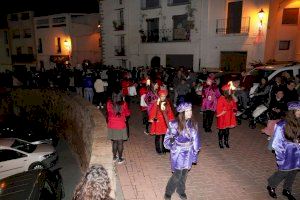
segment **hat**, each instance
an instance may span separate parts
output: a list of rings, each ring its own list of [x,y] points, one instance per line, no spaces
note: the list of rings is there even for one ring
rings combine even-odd
[[[176,109],[178,113],[179,112],[184,112],[184,111],[192,109],[192,104],[191,103],[183,102],[179,104]]]
[[[161,96],[163,95],[166,96],[168,95],[168,90],[166,89],[161,89],[158,91],[158,95]]]
[[[288,107],[288,110],[295,110],[300,109],[300,101],[292,101],[294,102],[289,102],[287,103]]]

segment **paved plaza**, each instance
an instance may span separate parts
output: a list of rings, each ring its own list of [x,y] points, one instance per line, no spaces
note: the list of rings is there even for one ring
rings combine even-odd
[[[241,125],[231,130],[230,139],[230,149],[222,149],[218,148],[217,131],[214,124],[213,129],[213,133],[205,133],[202,128],[202,116],[199,112],[200,108],[194,105],[194,114],[196,119],[201,127],[200,132],[202,147],[199,157],[198,164],[193,166],[188,175],[186,186],[187,195],[189,200],[266,200],[273,199],[268,196],[266,188],[267,179],[276,169],[274,154],[271,153],[267,148],[268,141],[266,136],[260,133],[259,128],[253,130],[249,128],[247,121],[243,121]],[[131,104],[130,133],[130,138],[125,144],[125,153],[126,163],[117,166],[117,170],[123,192],[124,199],[129,200],[159,200],[163,199],[164,191],[168,180],[171,175],[170,167],[169,154],[163,155],[157,155],[154,146],[154,137],[143,134],[142,116],[136,104]],[[296,198],[300,200],[300,179],[298,174],[294,185],[293,192]],[[279,200],[284,199],[288,199],[281,195],[282,189],[282,182],[276,190]],[[175,200],[180,199],[176,193],[171,198]]]

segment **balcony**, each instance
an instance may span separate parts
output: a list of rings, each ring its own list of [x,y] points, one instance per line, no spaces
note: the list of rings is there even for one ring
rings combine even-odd
[[[249,33],[250,23],[250,17],[243,17],[239,19],[230,19],[232,18],[224,19],[217,19],[216,29],[216,33],[219,34],[223,35],[228,34],[247,34]]]
[[[124,22],[120,20],[118,21],[114,20],[113,23],[114,29],[115,31],[119,31],[124,30]]]
[[[115,56],[125,56],[125,47],[123,46],[115,46]]]
[[[157,29],[151,30],[146,32],[146,34],[142,31],[140,31],[140,34],[142,43],[155,43],[174,42],[183,42],[190,41],[190,30],[182,28],[178,28],[176,29]]]
[[[18,55],[14,55],[10,56],[12,57],[12,62],[15,63],[30,63],[35,61],[36,60],[34,55],[32,54],[20,54]]]

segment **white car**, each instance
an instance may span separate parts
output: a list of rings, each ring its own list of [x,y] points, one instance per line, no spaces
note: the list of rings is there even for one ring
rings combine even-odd
[[[52,167],[56,162],[58,158],[57,152],[52,145],[46,144],[41,144],[35,145],[19,139],[13,138],[7,138],[3,139],[0,139],[0,179],[22,172],[34,169],[39,169]]]
[[[254,92],[259,85],[262,77],[267,77],[269,82],[272,81],[270,82],[274,81],[275,77],[282,74],[284,72],[288,72],[291,76],[295,76],[294,77],[300,73],[300,64],[296,64],[298,65],[277,65],[263,66],[257,67],[251,70],[246,74],[253,77],[254,77],[254,81],[253,86],[250,91],[249,95],[252,97]]]

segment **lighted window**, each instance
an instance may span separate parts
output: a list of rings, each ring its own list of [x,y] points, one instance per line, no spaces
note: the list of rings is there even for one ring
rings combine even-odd
[[[279,44],[279,50],[289,50],[290,48],[290,41],[280,41]]]
[[[299,8],[287,8],[283,10],[282,23],[283,24],[297,25],[298,24]]]

